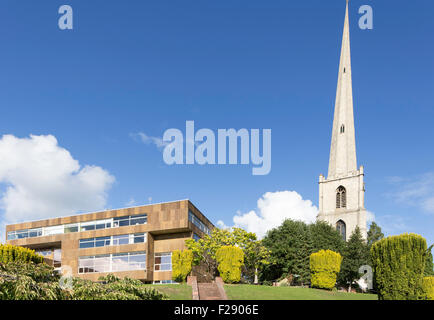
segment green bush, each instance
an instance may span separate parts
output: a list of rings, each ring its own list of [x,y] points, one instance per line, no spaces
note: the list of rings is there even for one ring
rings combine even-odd
[[[426,299],[429,300],[434,300],[434,276],[430,276],[428,277],[424,277],[423,280],[423,287]]]
[[[63,278],[63,282],[60,273],[54,272],[54,268],[44,263],[36,264],[32,262],[26,263],[17,261],[4,264],[0,264],[0,300],[164,300],[168,298],[166,295],[153,288],[150,288],[139,280],[126,278],[122,279],[116,277],[112,274],[99,278],[99,282],[95,282],[78,278]]]
[[[193,257],[193,252],[190,250],[179,251],[181,250],[176,250],[172,252],[172,279],[177,282],[185,282],[186,278],[190,273],[192,269]]]
[[[339,273],[342,260],[342,256],[340,254],[330,250],[319,250],[321,251],[311,254],[310,257],[311,283],[312,287],[327,289],[333,289],[336,283],[337,275]]]
[[[40,255],[35,253],[35,251],[24,247],[17,246],[6,244],[0,244],[0,263],[6,264],[7,263],[16,261],[19,262],[27,262],[42,263],[45,259]]]
[[[415,234],[404,234],[397,236],[393,236],[382,239],[373,244],[370,251],[375,283],[378,293],[379,300],[413,300],[424,299],[424,294],[422,285],[427,253],[427,246],[426,241],[422,236]]]
[[[234,246],[223,246],[216,251],[216,260],[218,264],[218,270],[224,282],[229,283],[236,283],[240,281],[241,277],[241,268],[244,263],[244,255],[243,250],[239,248]]]

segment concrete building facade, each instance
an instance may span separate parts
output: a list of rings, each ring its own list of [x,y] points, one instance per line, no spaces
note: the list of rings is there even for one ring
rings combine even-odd
[[[112,273],[120,277],[126,276],[147,282],[158,283],[164,283],[171,282],[171,253],[175,250],[185,250],[185,240],[191,238],[198,239],[211,232],[214,226],[189,200],[178,201],[90,213],[58,218],[15,224],[6,226],[7,243],[30,248],[35,250],[41,254],[59,270],[63,273],[95,281],[101,276]]]
[[[364,204],[365,185],[364,180],[364,169],[362,165],[358,170],[357,166],[355,132],[353,108],[352,78],[349,25],[348,2],[347,2],[341,52],[332,134],[329,163],[328,177],[319,176],[319,213],[317,219],[327,222],[336,227],[346,241],[358,225],[363,237],[367,239],[366,212]]]

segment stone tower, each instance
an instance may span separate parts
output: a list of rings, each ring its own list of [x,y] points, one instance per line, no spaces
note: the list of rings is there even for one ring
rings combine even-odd
[[[336,227],[346,241],[358,225],[366,240],[366,211],[364,205],[364,173],[363,166],[357,169],[355,133],[353,110],[352,81],[348,4],[347,0],[345,20],[343,34],[338,80],[334,114],[329,163],[328,177],[319,176],[319,213],[317,219],[325,221]]]

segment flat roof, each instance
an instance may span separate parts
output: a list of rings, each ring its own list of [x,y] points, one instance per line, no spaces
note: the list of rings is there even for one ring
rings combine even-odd
[[[80,216],[90,214],[100,213],[110,211],[125,210],[129,209],[145,207],[157,205],[162,204],[176,203],[177,202],[187,201],[191,204],[200,212],[201,212],[204,217],[214,226],[214,225],[188,198],[186,199],[177,200],[173,201],[169,201],[153,203],[141,205],[136,205],[127,207],[115,208],[108,208],[103,210],[84,212],[79,213],[75,214],[60,216],[55,216],[51,218],[40,219],[32,220],[27,220],[10,224],[5,225],[7,226],[11,226],[19,224],[47,221],[49,220],[66,218]]]

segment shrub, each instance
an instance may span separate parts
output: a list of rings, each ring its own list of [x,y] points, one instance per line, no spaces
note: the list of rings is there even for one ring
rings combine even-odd
[[[185,282],[186,278],[190,273],[192,269],[193,257],[193,252],[190,250],[179,251],[181,250],[176,250],[172,252],[172,280],[179,282]]]
[[[71,295],[71,300],[166,300],[168,299],[167,295],[160,292],[154,288],[150,288],[141,282],[140,280],[128,278],[127,277],[122,279],[117,277],[112,274],[99,278],[99,282],[95,282],[78,278],[73,278],[73,289]]]
[[[434,300],[434,276],[430,276],[428,277],[424,277],[423,280],[423,287],[426,299],[429,300]]]
[[[99,282],[95,282],[78,278],[71,278],[63,282],[60,274],[54,271],[54,268],[44,263],[36,264],[32,262],[26,263],[16,261],[5,264],[0,264],[0,300],[164,300],[169,297],[159,291],[144,284],[140,280],[125,278],[121,279],[111,274],[100,278]]]
[[[331,289],[335,286],[338,272],[339,273],[342,260],[342,256],[340,254],[330,250],[321,250],[317,252],[310,255],[310,259],[311,281],[312,287],[327,289]]]
[[[216,255],[216,260],[218,264],[218,270],[224,282],[229,283],[236,283],[240,281],[241,277],[241,268],[244,262],[244,255],[243,251],[239,248],[234,246],[223,246],[217,250]]]
[[[378,294],[379,300],[415,300],[424,298],[424,294],[422,284],[425,265],[425,261],[427,254],[427,246],[426,241],[422,236],[415,234],[404,234],[397,236],[393,236],[385,238],[374,243],[370,251],[374,274],[374,279]]]
[[[6,244],[7,245],[0,244],[0,263],[6,264],[7,263],[16,261],[19,262],[26,262],[42,263],[45,259],[40,255],[35,253],[35,251],[24,247],[17,246]]]

